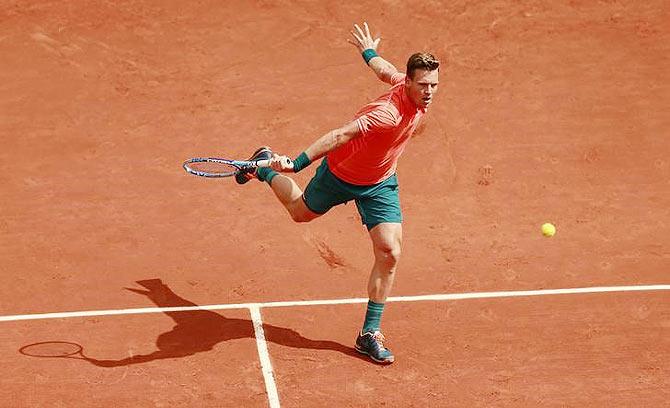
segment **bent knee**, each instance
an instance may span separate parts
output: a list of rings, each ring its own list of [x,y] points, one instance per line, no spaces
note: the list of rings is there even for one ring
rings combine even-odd
[[[310,217],[309,214],[301,213],[291,213],[291,216],[294,222],[301,223],[305,223],[309,222],[315,218],[316,217]]]
[[[302,199],[296,201],[295,205],[290,206],[288,209],[291,216],[294,222],[300,223],[304,223],[309,222],[317,218],[321,215],[313,212],[307,208],[304,202],[303,203]]]

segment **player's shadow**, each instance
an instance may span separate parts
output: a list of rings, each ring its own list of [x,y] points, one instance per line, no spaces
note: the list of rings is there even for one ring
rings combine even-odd
[[[106,367],[125,366],[163,359],[181,358],[212,350],[217,344],[230,340],[248,338],[255,338],[252,320],[246,319],[228,318],[216,312],[204,310],[190,310],[175,312],[169,311],[165,312],[176,324],[170,331],[160,334],[156,341],[157,350],[147,354],[136,355],[116,360],[98,359],[87,357],[84,359],[97,366]],[[306,349],[336,351],[352,357],[363,358],[354,349],[333,341],[325,340],[315,340],[304,337],[294,330],[264,323],[263,328],[267,341],[288,347]],[[129,291],[146,296],[159,307],[198,307],[195,303],[189,301],[176,294],[159,279],[150,279],[136,282],[146,289],[125,288]]]

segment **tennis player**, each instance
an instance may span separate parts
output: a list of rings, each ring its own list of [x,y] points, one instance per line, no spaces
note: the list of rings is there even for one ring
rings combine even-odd
[[[273,167],[247,171],[236,176],[237,183],[243,184],[254,178],[267,182],[295,222],[308,222],[326,213],[334,206],[354,200],[372,241],[375,261],[368,282],[368,303],[363,327],[356,340],[355,349],[379,363],[388,364],[394,362],[394,354],[385,346],[380,324],[386,300],[390,293],[401,252],[402,232],[402,217],[396,173],[397,162],[410,138],[434,98],[438,85],[439,61],[429,53],[417,53],[410,56],[407,64],[406,75],[376,53],[380,38],[373,39],[365,22],[362,28],[356,24],[349,42],[357,47],[366,63],[381,81],[390,84],[388,91],[359,110],[352,121],[321,136],[293,161],[293,167],[286,165],[285,156],[279,156],[266,147],[259,148],[250,159],[273,159]],[[293,179],[281,173],[300,171],[321,157],[324,157],[304,193]]]

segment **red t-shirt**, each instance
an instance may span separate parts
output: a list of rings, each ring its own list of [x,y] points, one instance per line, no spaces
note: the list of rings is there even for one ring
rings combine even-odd
[[[371,185],[376,184],[395,174],[398,160],[425,111],[414,104],[406,94],[405,85],[405,73],[396,73],[391,78],[392,86],[387,92],[358,111],[355,116],[361,135],[327,154],[328,165],[331,172],[340,179],[348,183],[358,185]]]

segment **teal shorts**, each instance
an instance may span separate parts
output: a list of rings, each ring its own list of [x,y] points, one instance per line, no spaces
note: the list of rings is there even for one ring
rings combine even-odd
[[[324,214],[334,206],[355,200],[362,222],[369,230],[381,223],[402,223],[402,215],[399,198],[397,177],[395,174],[382,182],[373,185],[365,186],[351,184],[338,179],[329,169],[325,158],[317,169],[315,176],[311,179],[304,192],[303,199],[307,207],[312,211],[319,214]]]

